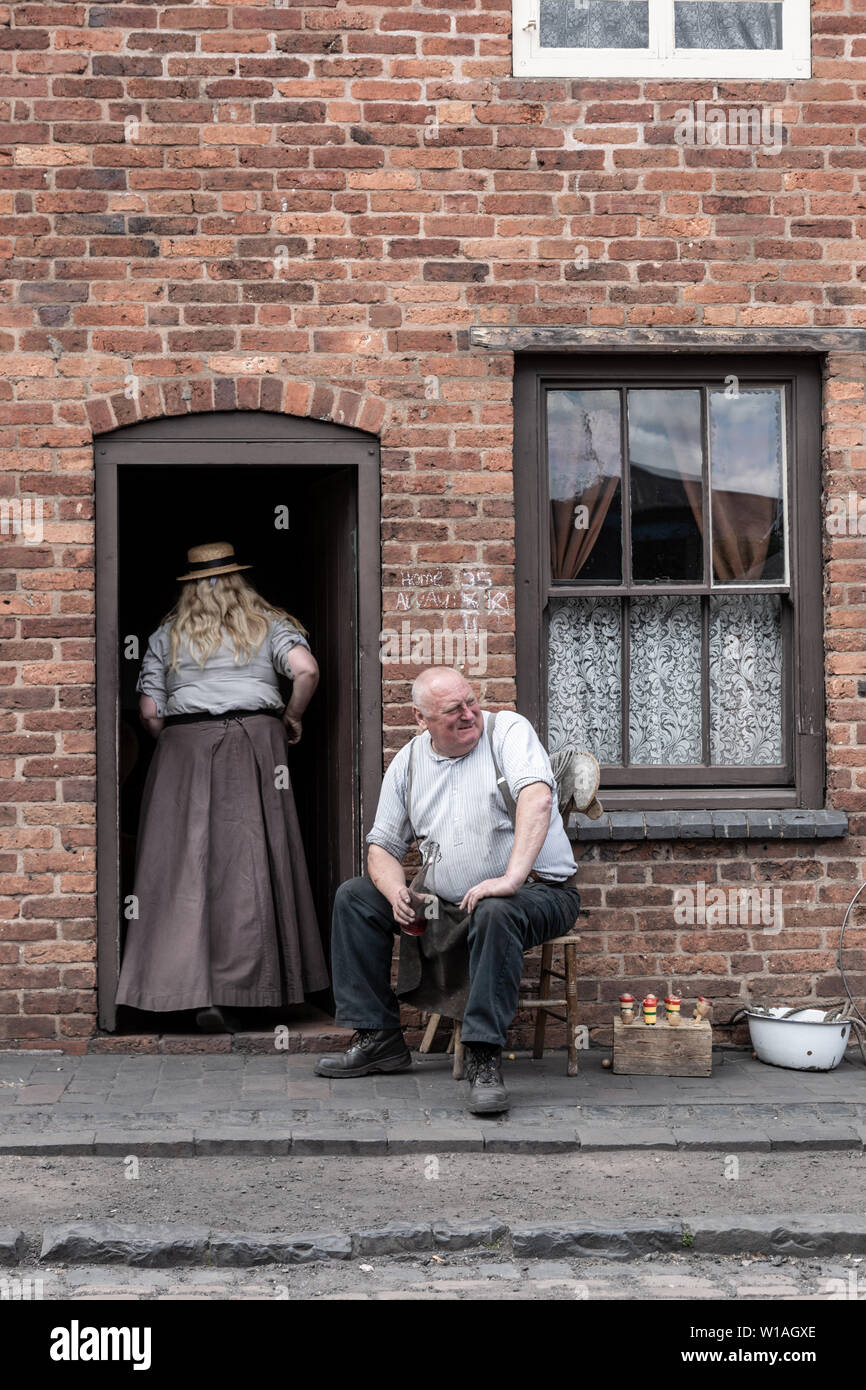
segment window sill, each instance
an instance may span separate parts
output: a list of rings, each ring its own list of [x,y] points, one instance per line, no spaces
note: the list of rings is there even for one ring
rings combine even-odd
[[[698,839],[743,840],[840,838],[848,834],[848,816],[842,811],[820,810],[674,811],[623,811],[605,812],[597,821],[575,812],[568,818],[569,839],[583,841],[632,841],[644,839],[667,840]]]

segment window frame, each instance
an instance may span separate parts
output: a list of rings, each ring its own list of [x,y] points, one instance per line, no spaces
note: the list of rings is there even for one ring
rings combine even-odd
[[[555,584],[550,575],[545,395],[548,387],[596,388],[625,385],[671,387],[706,384],[723,388],[726,377],[737,376],[741,386],[779,384],[785,386],[788,508],[787,527],[790,602],[782,599],[784,651],[790,655],[783,673],[783,720],[789,759],[784,768],[670,768],[603,768],[604,803],[610,810],[673,809],[822,808],[824,796],[824,690],[823,643],[814,637],[823,630],[820,434],[821,388],[819,362],[815,357],[754,354],[563,354],[518,354],[515,366],[516,642],[518,708],[547,738],[547,649],[550,598],[581,592],[581,586]],[[701,585],[637,586],[644,593],[694,593]],[[585,585],[582,592],[623,596],[625,585]],[[777,590],[781,585],[733,586],[731,592]]]
[[[532,77],[655,78],[725,80],[809,79],[811,72],[810,0],[782,0],[785,44],[782,50],[674,49],[674,0],[648,0],[650,50],[540,47],[537,42],[540,26],[540,0],[512,0],[512,47],[514,75]]]

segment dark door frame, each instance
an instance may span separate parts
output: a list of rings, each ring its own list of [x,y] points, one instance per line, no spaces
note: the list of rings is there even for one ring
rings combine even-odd
[[[163,418],[129,426],[95,438],[96,602],[97,646],[96,689],[97,753],[97,975],[99,1027],[113,1032],[116,1024],[115,996],[120,964],[120,811],[118,770],[120,633],[118,607],[118,470],[127,465],[296,466],[354,467],[357,474],[357,521],[355,557],[357,658],[354,675],[356,719],[346,737],[357,779],[358,797],[347,798],[343,811],[351,825],[350,843],[340,843],[341,878],[361,871],[363,829],[372,821],[381,782],[382,756],[381,666],[379,660],[381,617],[379,440],[350,427],[268,412],[232,411]]]

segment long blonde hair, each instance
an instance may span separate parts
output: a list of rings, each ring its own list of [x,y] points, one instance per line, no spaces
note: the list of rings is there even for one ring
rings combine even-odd
[[[170,626],[171,668],[176,669],[181,645],[187,646],[200,667],[217,652],[227,635],[235,646],[235,665],[247,664],[264,641],[275,618],[286,618],[306,637],[306,629],[289,613],[266,602],[239,571],[217,576],[215,582],[205,578],[185,582],[175,606],[163,621]]]

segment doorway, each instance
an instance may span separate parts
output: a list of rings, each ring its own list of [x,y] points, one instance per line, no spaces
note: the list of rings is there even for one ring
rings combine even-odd
[[[210,541],[231,541],[241,562],[254,565],[247,575],[267,600],[290,611],[306,627],[322,676],[305,716],[303,739],[289,751],[289,767],[323,941],[327,952],[331,906],[338,883],[360,871],[365,812],[375,806],[381,769],[380,675],[377,657],[380,621],[378,446],[369,436],[343,427],[266,413],[230,412],[149,422],[123,429],[96,441],[97,551],[97,844],[100,1027],[112,1031],[170,1030],[181,1021],[113,1006],[125,929],[124,904],[132,891],[141,795],[155,744],[138,721],[136,681],[148,638],[175,602],[188,547]],[[327,1009],[326,995],[311,1001]]]

